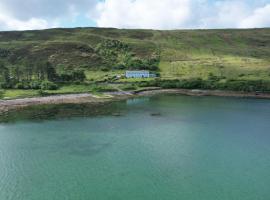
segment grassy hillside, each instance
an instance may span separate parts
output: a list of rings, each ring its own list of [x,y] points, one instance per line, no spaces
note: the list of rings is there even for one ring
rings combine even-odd
[[[92,82],[107,81],[115,75],[123,73],[127,69],[147,69],[155,71],[160,74],[162,80],[191,80],[195,79],[215,81],[218,84],[224,84],[237,81],[244,82],[263,81],[265,85],[264,90],[270,87],[270,29],[230,30],[183,30],[167,31],[145,30],[128,30],[93,28],[77,28],[73,29],[55,29],[36,31],[8,32],[0,32],[0,63],[2,67],[0,78],[0,82],[3,82],[7,74],[13,77],[17,75],[21,75],[16,82],[48,79],[49,72],[41,70],[49,64],[50,67],[55,69],[55,73],[59,75],[58,81],[64,82],[66,77],[66,72],[70,72],[74,70],[83,70],[87,78],[83,82]],[[9,72],[4,72],[3,65]]]

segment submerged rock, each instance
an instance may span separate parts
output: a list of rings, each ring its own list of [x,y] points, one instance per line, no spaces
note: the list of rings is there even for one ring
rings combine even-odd
[[[151,113],[151,116],[161,116],[161,113]]]
[[[112,113],[112,117],[113,116],[119,117],[124,115],[121,113]]]

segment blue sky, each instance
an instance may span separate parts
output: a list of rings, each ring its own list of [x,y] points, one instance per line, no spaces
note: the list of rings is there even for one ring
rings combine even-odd
[[[270,0],[23,0],[0,0],[0,30],[18,30],[41,29],[57,27],[87,27],[91,26],[102,27],[129,28],[160,29],[185,29],[208,28],[251,28],[270,27]]]

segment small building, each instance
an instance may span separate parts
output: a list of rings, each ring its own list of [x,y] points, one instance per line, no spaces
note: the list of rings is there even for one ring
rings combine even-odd
[[[150,72],[145,70],[141,70],[139,71],[126,71],[125,75],[127,79],[128,78],[149,78],[150,76]]]

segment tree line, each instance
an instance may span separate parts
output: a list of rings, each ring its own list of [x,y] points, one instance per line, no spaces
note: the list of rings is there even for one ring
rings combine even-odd
[[[19,89],[57,89],[57,84],[64,82],[74,82],[78,81],[80,82],[84,81],[86,77],[84,71],[76,69],[59,72],[56,72],[56,67],[51,63],[47,61],[42,61],[34,63],[29,63],[31,62],[26,61],[19,65],[5,65],[5,63],[0,61],[0,84],[1,88],[8,89],[16,88]]]

